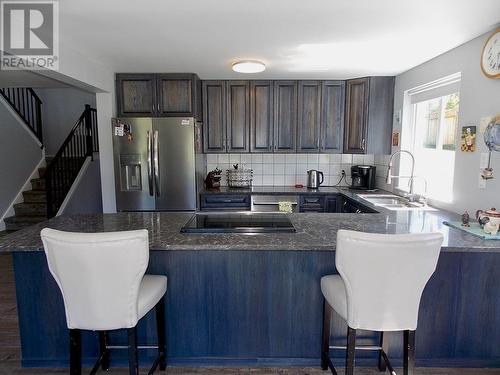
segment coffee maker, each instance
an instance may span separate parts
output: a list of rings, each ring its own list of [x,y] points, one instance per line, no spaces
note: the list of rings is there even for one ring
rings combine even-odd
[[[359,190],[374,190],[375,188],[376,167],[367,165],[357,165],[351,167],[351,177],[352,181],[351,188]]]

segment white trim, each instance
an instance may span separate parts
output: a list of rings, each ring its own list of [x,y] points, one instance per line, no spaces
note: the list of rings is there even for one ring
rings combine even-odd
[[[436,80],[417,86],[406,91],[406,94],[413,95],[444,86],[449,85],[453,83],[457,83],[461,81],[461,71],[456,73],[452,74]]]
[[[32,138],[37,144],[42,149],[43,145],[35,135],[33,132],[22,120],[19,115],[11,106],[4,97],[0,95],[0,100],[11,114],[19,123],[23,128]]]
[[[6,217],[15,216],[14,205],[15,204],[24,202],[23,193],[24,192],[32,189],[31,183],[31,179],[35,179],[39,177],[38,169],[45,165],[45,154],[43,149],[41,159],[36,166],[25,182],[17,195],[10,204],[7,209],[0,218],[0,230],[5,230],[6,226],[4,220]]]
[[[57,216],[64,214],[64,209],[65,211],[66,207],[73,195],[80,182],[88,168],[91,162],[91,158],[87,157],[83,164],[70,189],[66,195],[56,215]]]

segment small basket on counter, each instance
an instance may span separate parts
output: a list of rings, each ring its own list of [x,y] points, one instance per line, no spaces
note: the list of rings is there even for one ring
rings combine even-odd
[[[238,164],[235,164],[233,169],[227,169],[227,183],[228,187],[241,188],[247,188],[252,186],[253,173],[253,169],[247,169],[239,168]]]

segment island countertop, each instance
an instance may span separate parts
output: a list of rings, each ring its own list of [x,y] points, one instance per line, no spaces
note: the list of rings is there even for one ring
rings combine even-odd
[[[396,211],[380,210],[380,213],[353,214],[349,213],[299,213],[289,214],[292,222],[296,229],[296,233],[236,234],[184,234],[179,231],[194,213],[141,212],[108,214],[89,214],[60,216],[8,235],[0,239],[0,252],[27,251],[39,251],[43,249],[39,233],[45,227],[67,231],[82,232],[102,232],[139,229],[146,228],[150,235],[150,249],[155,250],[267,250],[300,251],[335,251],[336,234],[339,229],[344,229],[376,233],[402,233],[441,232],[444,236],[442,251],[465,252],[500,252],[500,241],[482,239],[445,225],[443,220],[459,220],[459,215],[443,211]]]

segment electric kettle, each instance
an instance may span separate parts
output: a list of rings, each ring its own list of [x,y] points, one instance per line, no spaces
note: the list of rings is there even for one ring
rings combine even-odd
[[[323,183],[324,179],[323,173],[320,171],[314,170],[311,170],[307,171],[308,175],[307,184],[307,188],[314,189],[316,189]]]

